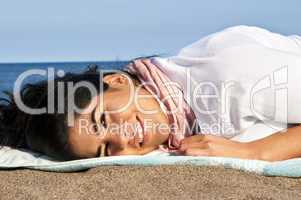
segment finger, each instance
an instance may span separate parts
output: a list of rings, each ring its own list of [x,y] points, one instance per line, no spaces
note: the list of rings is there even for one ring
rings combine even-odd
[[[196,136],[191,136],[183,139],[182,141],[181,139],[181,145],[183,144],[187,144],[199,142],[204,140],[205,139],[205,135],[194,135]]]
[[[205,149],[209,147],[207,142],[200,141],[198,142],[191,143],[185,144],[181,144],[179,149],[182,151],[185,151],[186,149],[193,148]]]
[[[190,148],[188,149],[184,152],[184,155],[189,156],[212,156],[211,151],[208,149],[191,148]]]

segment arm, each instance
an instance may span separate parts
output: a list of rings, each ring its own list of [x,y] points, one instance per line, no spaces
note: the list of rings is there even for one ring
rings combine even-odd
[[[181,154],[195,156],[215,156],[232,157],[248,159],[252,159],[272,161],[283,160],[299,157],[301,157],[301,126],[297,126],[289,129],[284,132],[278,132],[272,135],[262,139],[246,143],[243,143],[229,140],[221,137],[210,135],[198,135],[187,138],[182,140],[180,150]]]

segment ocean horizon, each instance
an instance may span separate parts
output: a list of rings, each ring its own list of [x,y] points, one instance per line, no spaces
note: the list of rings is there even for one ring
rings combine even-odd
[[[7,63],[0,63],[0,97],[4,96],[2,91],[12,91],[14,86],[15,81],[16,81],[20,74],[28,70],[33,69],[40,69],[44,70],[49,68],[53,68],[56,70],[62,70],[65,72],[79,72],[83,71],[90,65],[97,65],[101,69],[109,70],[112,69],[122,69],[129,61],[86,61],[80,62],[74,61],[67,61],[65,62],[41,62]],[[48,77],[43,77],[38,75],[34,75],[24,80],[24,84],[37,81],[46,79]]]

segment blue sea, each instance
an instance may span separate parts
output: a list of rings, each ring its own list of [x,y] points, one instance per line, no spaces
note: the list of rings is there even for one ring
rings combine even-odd
[[[2,91],[6,90],[11,91],[13,90],[15,81],[16,81],[19,75],[26,71],[30,69],[42,69],[46,70],[49,68],[53,68],[56,70],[62,70],[65,72],[80,72],[85,70],[89,65],[93,64],[97,65],[101,69],[121,69],[129,62],[125,61],[114,61],[110,62],[109,61],[105,62],[78,62],[44,63],[16,63],[0,64],[0,97],[3,97]],[[29,77],[24,80],[24,84],[30,82],[34,82],[48,78],[42,76],[36,75],[33,76]]]

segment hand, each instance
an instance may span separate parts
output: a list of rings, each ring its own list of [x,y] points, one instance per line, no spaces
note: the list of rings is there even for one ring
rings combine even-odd
[[[251,147],[248,143],[242,143],[234,141],[229,140],[222,137],[211,135],[196,135],[183,139],[180,144],[180,154],[184,155],[193,156],[210,156],[229,157],[249,159],[257,159],[255,149]]]

